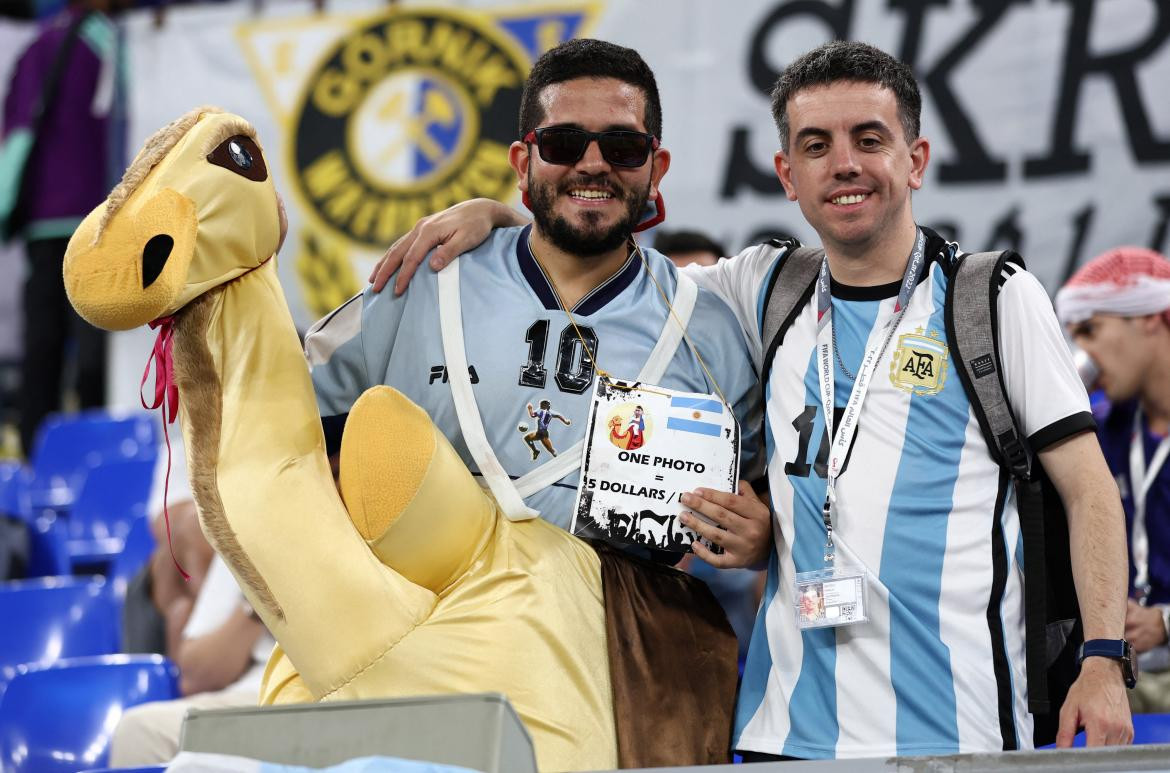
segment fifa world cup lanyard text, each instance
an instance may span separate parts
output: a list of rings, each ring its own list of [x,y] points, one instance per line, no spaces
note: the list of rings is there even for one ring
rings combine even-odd
[[[925,236],[919,230],[902,279],[896,304],[880,334],[880,341],[865,352],[840,424],[834,433],[834,342],[832,323],[831,281],[827,258],[823,258],[815,289],[818,328],[817,336],[818,378],[827,434],[831,439],[826,479],[826,494],[822,509],[826,535],[822,569],[796,573],[793,602],[798,628],[808,629],[855,624],[868,621],[866,572],[862,567],[844,566],[837,562],[833,534],[833,521],[837,506],[837,482],[858,425],[858,418],[874,373],[907,309],[924,263]]]
[[[1162,438],[1147,469],[1145,462],[1144,433],[1141,420],[1142,413],[1140,406],[1135,412],[1129,457],[1130,473],[1130,485],[1133,501],[1132,554],[1135,573],[1134,586],[1138,602],[1144,606],[1147,602],[1151,588],[1149,580],[1149,544],[1146,526],[1146,505],[1149,493],[1158,474],[1170,453],[1170,437]]]

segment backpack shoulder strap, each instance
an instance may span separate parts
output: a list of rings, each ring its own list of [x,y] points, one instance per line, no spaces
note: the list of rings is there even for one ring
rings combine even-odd
[[[820,248],[801,247],[794,239],[781,241],[773,240],[768,242],[778,250],[788,250],[772,275],[766,290],[761,323],[761,340],[765,346],[761,369],[761,384],[767,384],[775,352],[798,313],[809,302],[824,253]]]
[[[1025,441],[1014,419],[1006,393],[998,345],[997,299],[1006,264],[1010,262],[1022,267],[1022,259],[1012,251],[959,254],[952,265],[945,307],[946,332],[956,367],[994,459],[1019,481],[1030,477],[1030,462]]]
[[[1058,709],[1063,696],[1050,696],[1048,670],[1053,661],[1048,623],[1048,552],[1045,530],[1045,505],[1040,474],[1034,476],[1026,443],[1012,413],[1003,379],[998,337],[997,298],[1001,286],[1012,269],[1004,269],[1009,263],[1022,268],[1023,261],[1014,251],[958,254],[951,266],[945,306],[945,324],[955,366],[993,458],[1015,482],[1023,545],[1025,573],[1025,597],[1026,669],[1030,713],[1049,714]]]

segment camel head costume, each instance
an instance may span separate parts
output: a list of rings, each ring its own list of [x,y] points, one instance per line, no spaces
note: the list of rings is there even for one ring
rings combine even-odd
[[[342,443],[339,497],[329,465],[307,366],[278,279],[274,257],[287,226],[255,129],[239,117],[208,108],[190,112],[151,137],[106,201],[87,217],[70,241],[63,272],[69,297],[82,317],[105,329],[123,330],[149,323],[162,327],[156,353],[172,364],[190,477],[203,529],[278,642],[267,669],[260,702],[273,703],[493,691],[506,694],[533,737],[540,769],[561,770],[721,761],[726,758],[735,675],[735,643],[714,600],[686,576],[584,542],[540,520],[508,521],[424,412],[392,388],[375,386],[353,406]]]

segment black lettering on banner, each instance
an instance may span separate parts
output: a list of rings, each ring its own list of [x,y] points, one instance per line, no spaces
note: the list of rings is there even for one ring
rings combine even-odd
[[[720,192],[721,199],[733,199],[740,189],[745,188],[750,191],[767,195],[783,195],[784,191],[772,165],[762,169],[754,164],[749,151],[749,128],[740,125],[732,130],[730,154]]]
[[[1073,139],[1083,82],[1092,74],[1104,75],[1111,81],[1119,101],[1132,152],[1138,162],[1170,161],[1170,140],[1155,138],[1137,81],[1136,72],[1138,66],[1157,52],[1170,35],[1170,7],[1165,1],[1150,4],[1156,15],[1154,26],[1146,38],[1129,49],[1098,56],[1089,55],[1089,44],[1092,18],[1100,3],[1095,0],[1059,0],[1069,5],[1071,14],[1061,84],[1049,153],[1043,157],[1026,159],[1024,169],[1025,177],[1033,178],[1071,174],[1088,170],[1091,155],[1073,148]]]
[[[847,39],[855,0],[843,0],[835,5],[821,0],[794,0],[776,6],[757,28],[750,45],[748,62],[749,78],[756,89],[769,100],[780,71],[767,60],[768,39],[787,21],[796,17],[810,17],[824,21],[834,39]],[[749,152],[749,129],[743,125],[732,129],[729,157],[720,194],[723,199],[731,199],[742,189],[766,195],[783,195],[783,189],[771,165],[765,168],[757,167],[753,162]]]
[[[1023,252],[1024,235],[1017,223],[1017,219],[1020,213],[1019,207],[1012,207],[993,227],[989,242],[989,249],[993,250],[1002,249],[1010,249],[1019,253]]]
[[[918,63],[918,35],[927,6],[933,4],[925,0],[889,0],[891,7],[899,8],[907,14],[907,31],[915,30],[915,38],[908,36],[903,43],[902,58],[919,73],[919,80],[930,93],[958,157],[956,161],[940,163],[938,179],[941,183],[1006,180],[1007,168],[1004,160],[991,157],[975,132],[973,124],[953,92],[948,80],[951,73],[977,46],[978,42],[998,23],[1010,6],[1026,4],[1030,0],[974,0],[971,4],[980,16],[963,36],[926,72],[921,72]]]
[[[1168,230],[1170,226],[1170,196],[1160,196],[1155,198],[1155,204],[1161,209],[1161,216],[1152,233],[1150,244],[1150,248],[1164,254],[1166,250],[1165,244]]]
[[[1077,213],[1074,217],[1074,235],[1061,277],[1061,285],[1070,278],[1078,265],[1085,241],[1095,213],[1094,205],[1089,204]]]
[[[593,328],[582,325],[574,326],[570,324],[562,330],[558,344],[555,380],[560,391],[580,395],[592,385],[595,370],[594,363],[586,352],[585,347],[595,356],[598,348],[598,338]],[[537,320],[527,329],[525,340],[529,345],[528,359],[520,371],[519,385],[528,387],[545,388],[547,375],[544,363],[550,324],[548,320]]]

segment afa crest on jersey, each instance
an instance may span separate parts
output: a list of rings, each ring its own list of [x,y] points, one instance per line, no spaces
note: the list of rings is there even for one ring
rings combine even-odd
[[[890,366],[890,380],[894,386],[904,391],[919,395],[934,395],[939,393],[945,385],[949,364],[949,350],[938,331],[925,332],[920,327],[916,332],[900,335]]]

